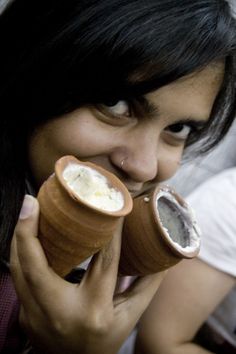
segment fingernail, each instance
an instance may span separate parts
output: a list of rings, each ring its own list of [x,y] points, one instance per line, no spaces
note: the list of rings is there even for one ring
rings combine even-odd
[[[28,218],[32,213],[34,208],[34,199],[33,197],[29,195],[25,195],[21,210],[20,212],[19,219],[24,220]]]

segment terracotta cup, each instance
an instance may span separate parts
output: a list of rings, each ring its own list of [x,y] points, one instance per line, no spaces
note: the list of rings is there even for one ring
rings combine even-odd
[[[133,200],[133,209],[131,213],[125,217],[123,232],[121,255],[119,269],[120,275],[145,275],[162,271],[176,264],[183,258],[192,258],[198,255],[200,247],[200,231],[198,228],[191,209],[189,205],[173,189],[168,186],[158,186],[148,193]]]
[[[82,162],[72,156],[64,156],[57,161],[55,165],[55,173],[46,180],[41,187],[38,194],[38,198],[40,206],[39,238],[44,249],[50,265],[59,275],[63,277],[69,273],[73,268],[104,247],[111,239],[120,217],[127,215],[132,209],[133,204],[132,199],[126,187],[116,176],[102,168],[90,162]],[[77,164],[91,168],[106,177],[109,186],[121,192],[123,196],[124,204],[120,210],[112,211],[103,210],[86,202],[77,195],[68,185],[63,176],[63,172],[69,164]]]

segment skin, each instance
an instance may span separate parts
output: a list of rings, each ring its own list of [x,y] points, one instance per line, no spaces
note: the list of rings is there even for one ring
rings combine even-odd
[[[140,322],[135,354],[180,354],[184,353],[193,354],[208,354],[212,353],[193,343],[192,341],[198,330],[208,317],[230,291],[236,283],[235,278],[212,267],[197,258],[192,260],[184,260],[168,271],[168,273]]]
[[[209,116],[223,77],[224,65],[220,64],[212,65],[197,73],[184,78],[145,96],[146,101],[152,106],[152,111],[145,109],[146,105],[138,105],[133,112],[128,102],[121,101],[111,107],[104,106],[96,107],[83,107],[67,115],[51,121],[37,129],[32,135],[29,144],[29,160],[30,168],[37,189],[53,171],[55,160],[64,155],[71,154],[82,160],[95,162],[118,176],[126,185],[133,196],[137,196],[150,186],[171,177],[178,168],[189,129],[188,122],[178,126],[179,122],[191,119],[197,124],[206,122]],[[16,289],[22,304],[21,322],[27,331],[33,345],[44,353],[115,354],[134,327],[156,293],[164,274],[153,274],[139,279],[123,293],[115,293],[121,241],[122,219],[110,244],[94,256],[87,272],[80,285],[70,284],[55,274],[48,264],[37,237],[39,208],[37,201],[32,197],[27,196],[23,205],[22,212],[14,234],[11,253],[11,270]],[[120,163],[124,159],[123,167]]]

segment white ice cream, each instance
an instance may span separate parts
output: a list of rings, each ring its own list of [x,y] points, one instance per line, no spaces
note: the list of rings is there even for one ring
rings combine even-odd
[[[63,172],[63,177],[70,188],[83,200],[87,203],[97,208],[108,211],[112,211],[112,212],[120,210],[124,205],[124,199],[122,193],[114,188],[109,186],[106,177],[101,174],[95,170],[89,167],[73,163],[72,163],[67,166]]]
[[[175,207],[175,219],[170,220],[173,216],[173,211],[170,215],[166,215],[169,227],[171,227],[171,231],[166,227],[164,221],[160,217],[160,221],[168,239],[176,249],[176,250],[180,250],[186,252],[186,253],[194,251],[200,247],[200,240],[201,232],[196,222],[192,208],[185,202],[185,206],[181,206],[173,196],[166,190],[162,190],[157,197],[157,208],[159,203],[160,198],[163,197],[171,202]],[[181,218],[182,222],[182,227],[184,227],[185,231],[188,235],[188,244],[182,247],[180,243],[173,239],[173,233],[181,235],[181,229],[178,230],[177,226],[176,221],[179,221],[176,218]]]

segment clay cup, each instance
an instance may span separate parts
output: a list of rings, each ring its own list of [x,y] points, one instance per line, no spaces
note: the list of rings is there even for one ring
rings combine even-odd
[[[73,268],[100,250],[109,243],[117,226],[120,217],[127,215],[132,210],[133,202],[131,197],[126,187],[116,176],[102,168],[90,162],[82,162],[72,156],[64,156],[57,161],[55,165],[55,173],[46,180],[41,187],[38,194],[38,199],[40,206],[39,238],[47,257],[49,263],[56,273],[63,277],[67,275]],[[120,210],[112,211],[106,210],[93,206],[82,199],[69,187],[63,176],[63,172],[69,164],[78,164],[81,166],[89,167],[105,177],[109,186],[122,193],[124,204]]]
[[[162,271],[176,264],[184,258],[191,258],[196,257],[199,252],[200,246],[200,231],[196,223],[191,207],[185,202],[183,198],[174,191],[171,187],[159,185],[148,193],[138,197],[133,200],[133,208],[131,213],[125,217],[122,239],[122,245],[119,272],[122,275],[135,275],[141,276]]]

